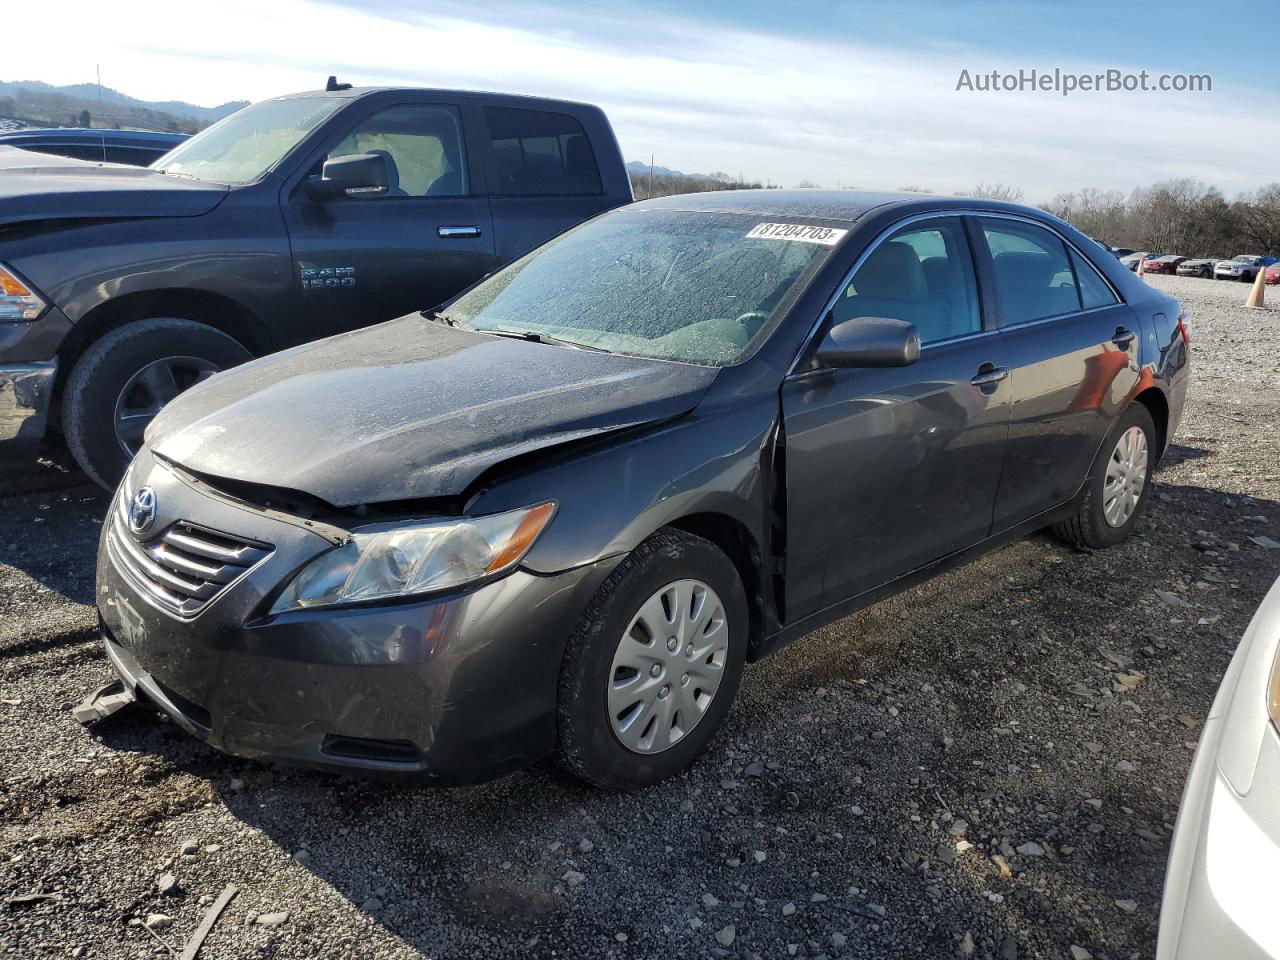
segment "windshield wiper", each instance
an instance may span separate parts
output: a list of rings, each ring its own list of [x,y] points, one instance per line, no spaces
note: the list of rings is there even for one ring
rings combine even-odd
[[[420,310],[420,315],[426,319],[452,327],[458,327],[458,323],[446,314],[434,309]]]
[[[558,344],[572,348],[595,352],[612,353],[612,351],[602,347],[583,343],[533,331],[521,331],[498,329],[472,328],[477,332],[513,339],[518,339],[541,344]]]

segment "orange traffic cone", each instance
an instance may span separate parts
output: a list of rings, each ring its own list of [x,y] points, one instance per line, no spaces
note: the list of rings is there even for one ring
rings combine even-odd
[[[1250,293],[1246,301],[1245,306],[1249,308],[1264,309],[1265,272],[1267,267],[1260,267]]]
[[[1140,277],[1144,275],[1145,269],[1145,257],[1139,260],[1136,270],[1136,274]]]

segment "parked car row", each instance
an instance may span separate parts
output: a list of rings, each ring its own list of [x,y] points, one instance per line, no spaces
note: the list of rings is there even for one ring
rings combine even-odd
[[[1239,255],[1229,259],[1221,258],[1192,258],[1149,251],[1130,251],[1122,253],[1121,248],[1112,248],[1122,265],[1136,272],[1139,263],[1143,263],[1143,273],[1150,273],[1253,282],[1261,271],[1278,263],[1278,258],[1258,255]]]

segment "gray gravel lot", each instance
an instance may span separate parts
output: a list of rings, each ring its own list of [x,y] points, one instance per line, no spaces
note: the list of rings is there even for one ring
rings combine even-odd
[[[710,752],[685,776],[641,795],[616,796],[583,789],[546,766],[481,787],[440,791],[373,784],[239,761],[211,751],[145,710],[126,712],[87,732],[66,708],[110,675],[92,637],[93,558],[105,498],[78,476],[48,464],[10,471],[0,491],[0,953],[24,957],[151,957],[181,946],[226,883],[241,888],[206,942],[201,957],[994,957],[1070,957],[1073,944],[1100,958],[1153,957],[1164,863],[1186,767],[1221,674],[1255,607],[1280,569],[1280,552],[1254,544],[1253,535],[1280,539],[1280,303],[1263,312],[1244,310],[1245,285],[1153,276],[1189,308],[1195,375],[1192,399],[1137,537],[1108,553],[1080,554],[1041,534],[826,628],[747,672],[737,707]],[[168,873],[177,884],[165,894],[157,881]]]

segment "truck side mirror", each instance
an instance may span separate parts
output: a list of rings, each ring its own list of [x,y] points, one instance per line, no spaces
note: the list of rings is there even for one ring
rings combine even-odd
[[[368,153],[335,157],[324,162],[321,176],[312,176],[305,181],[307,194],[312,200],[323,201],[343,197],[352,197],[356,198],[381,196],[389,190],[389,177],[386,157],[380,154]]]
[[[911,323],[897,319],[878,317],[860,317],[833,324],[817,348],[815,358],[819,365],[829,367],[897,367],[910,365],[919,358],[921,343],[916,327]]]

